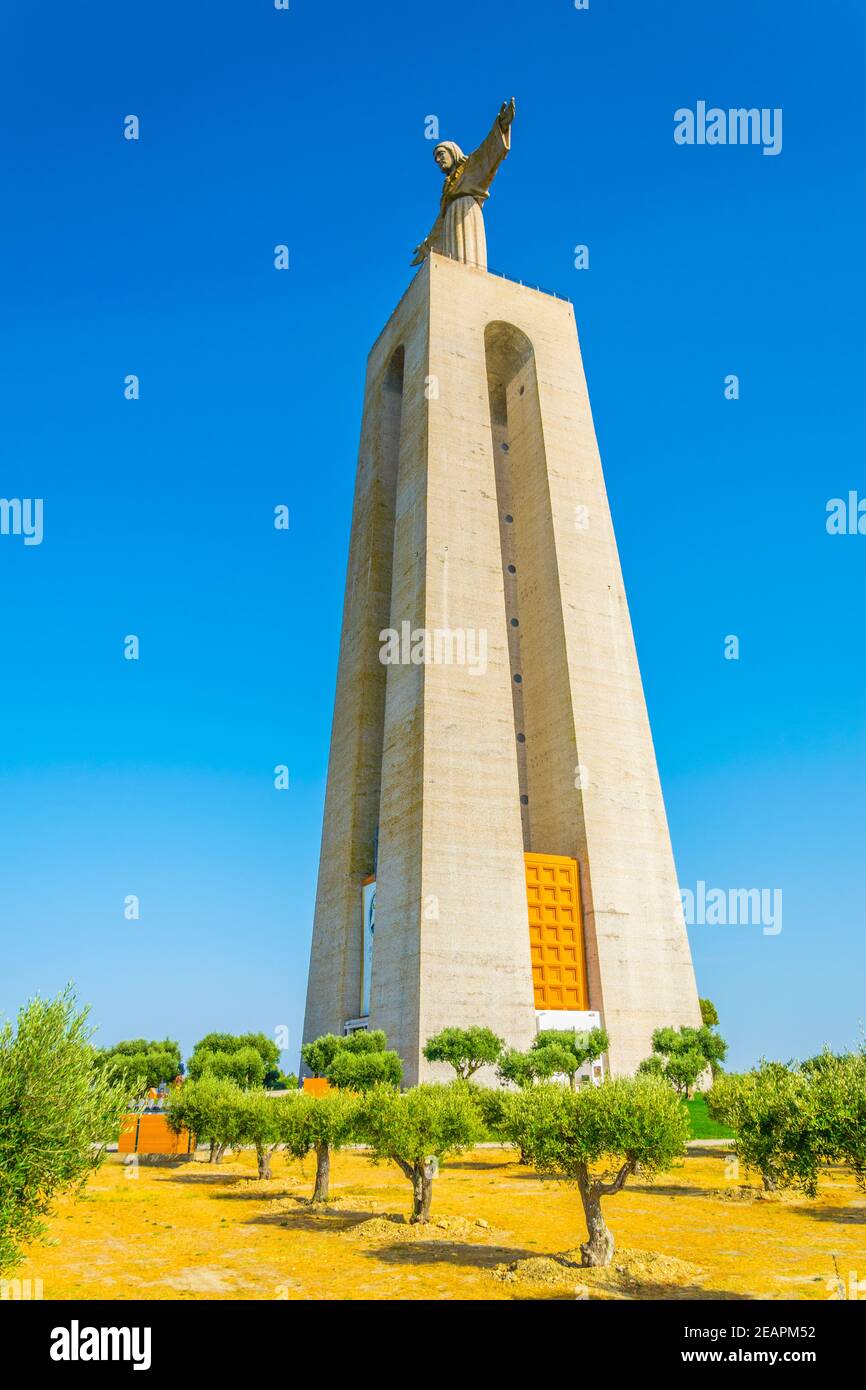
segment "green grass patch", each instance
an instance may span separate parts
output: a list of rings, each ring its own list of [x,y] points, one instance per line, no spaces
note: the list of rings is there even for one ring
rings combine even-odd
[[[707,1109],[705,1099],[701,1096],[697,1096],[690,1100],[683,1102],[688,1113],[691,1127],[691,1137],[695,1139],[722,1138],[733,1138],[732,1131],[724,1125],[711,1118]]]

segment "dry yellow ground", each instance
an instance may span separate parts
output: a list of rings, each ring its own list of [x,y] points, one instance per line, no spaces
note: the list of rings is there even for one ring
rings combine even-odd
[[[33,1247],[19,1277],[42,1280],[46,1299],[321,1299],[706,1298],[827,1299],[837,1266],[843,1282],[866,1278],[866,1198],[846,1173],[834,1169],[824,1178],[818,1199],[748,1200],[745,1178],[732,1183],[724,1152],[704,1150],[652,1185],[636,1180],[605,1206],[617,1243],[614,1270],[589,1274],[570,1263],[545,1258],[573,1251],[585,1235],[578,1196],[570,1187],[541,1180],[506,1151],[483,1149],[445,1165],[434,1187],[433,1227],[420,1230],[398,1220],[410,1209],[410,1184],[390,1165],[374,1166],[360,1153],[340,1153],[332,1162],[332,1202],[322,1213],[308,1206],[314,1166],[275,1158],[273,1181],[258,1182],[250,1154],[211,1168],[203,1159],[170,1167],[127,1167],[112,1159],[94,1175],[83,1198],[62,1201],[50,1226],[51,1245]]]

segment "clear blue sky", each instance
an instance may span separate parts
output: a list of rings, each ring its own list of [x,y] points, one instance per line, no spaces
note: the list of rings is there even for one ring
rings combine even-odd
[[[436,113],[443,136],[471,147],[512,92],[518,100],[512,154],[497,180],[487,214],[490,266],[574,299],[682,885],[782,888],[784,930],[696,926],[691,933],[700,991],[717,1001],[734,1065],[854,1042],[866,1011],[864,536],[827,536],[826,500],[866,486],[863,415],[863,11],[859,0],[735,0],[723,6],[596,0],[582,13],[568,0],[422,5],[296,0],[282,13],[268,1],[8,6],[0,23],[4,290],[0,496],[45,498],[43,545],[0,536],[0,829],[1,1011],[74,980],[107,1042],[136,1034],[178,1036],[187,1050],[203,1031],[290,1028],[294,1063],[302,1013],[366,352],[410,279],[409,256],[434,216],[440,183],[423,119]],[[783,152],[674,145],[672,113],[695,103],[783,108]],[[140,662],[122,660],[125,634],[141,636]],[[290,765],[291,790],[273,790],[274,764]],[[290,506],[290,532],[272,530],[272,508]],[[290,245],[291,270],[273,270],[273,246]],[[126,374],[141,376],[141,400],[123,400]],[[590,271],[573,269],[575,244],[590,245]],[[740,661],[723,660],[725,635],[740,636]],[[142,121],[138,143],[122,138],[126,114]],[[140,921],[123,919],[126,895],[141,897]],[[724,400],[726,374],[740,376],[741,399]]]

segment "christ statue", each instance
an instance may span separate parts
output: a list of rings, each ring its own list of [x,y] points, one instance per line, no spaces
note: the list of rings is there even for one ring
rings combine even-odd
[[[420,265],[432,249],[458,261],[485,269],[487,265],[486,241],[482,207],[488,197],[492,180],[510,148],[511,126],[515,112],[514,98],[503,104],[489,134],[478,148],[467,156],[455,142],[445,141],[434,148],[434,159],[445,176],[439,213],[429,234],[415,250],[412,265]]]

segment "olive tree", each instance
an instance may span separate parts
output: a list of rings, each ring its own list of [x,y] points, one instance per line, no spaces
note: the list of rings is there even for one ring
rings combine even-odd
[[[331,1153],[351,1143],[357,1138],[359,1107],[358,1097],[349,1092],[334,1090],[320,1096],[314,1096],[301,1092],[275,1104],[280,1139],[288,1154],[296,1158],[304,1158],[312,1149],[316,1157],[316,1172],[312,1203],[327,1202],[329,1195]]]
[[[713,1027],[719,1025],[719,1016],[716,1007],[712,1001],[707,998],[699,998],[699,1005],[703,1024],[709,1027]]]
[[[609,1049],[609,1036],[603,1028],[594,1028],[585,1032],[574,1030],[541,1030],[533,1041],[530,1051],[535,1057],[535,1075],[548,1079],[558,1074],[567,1076],[571,1090],[575,1088],[577,1075],[584,1066],[597,1060]]]
[[[192,1065],[197,1056],[204,1053],[223,1052],[233,1052],[251,1048],[259,1053],[267,1069],[276,1066],[280,1053],[278,1046],[273,1040],[263,1033],[249,1033],[237,1035],[219,1032],[207,1034],[195,1044],[192,1057],[189,1061]]]
[[[781,1187],[798,1187],[809,1196],[816,1194],[820,1163],[826,1154],[826,1143],[816,1109],[816,1092],[802,1069],[763,1059],[755,1070],[744,1074],[720,1076],[707,1094],[707,1107],[712,1117],[724,1123],[733,1131],[735,1153],[745,1167],[760,1172],[764,1188],[769,1192]]]
[[[267,1066],[258,1050],[250,1045],[232,1050],[197,1050],[191,1057],[188,1070],[191,1081],[199,1081],[207,1075],[232,1082],[243,1088],[262,1087]]]
[[[605,1222],[601,1200],[619,1192],[640,1164],[642,1174],[649,1177],[670,1167],[683,1148],[689,1131],[688,1117],[669,1085],[655,1077],[640,1078],[618,1078],[574,1091],[560,1085],[540,1084],[509,1097],[510,1124],[524,1152],[540,1174],[553,1176],[577,1185],[583,1205],[589,1239],[580,1247],[584,1266],[605,1266],[611,1263],[615,1241]]]
[[[502,1055],[505,1045],[504,1040],[487,1027],[473,1026],[467,1028],[449,1027],[430,1037],[423,1049],[424,1058],[431,1063],[442,1062],[452,1066],[459,1080],[467,1081],[483,1066],[496,1064]]]
[[[325,1078],[337,1054],[347,1050],[353,1054],[383,1052],[387,1046],[386,1034],[381,1030],[360,1030],[347,1036],[332,1034],[324,1034],[302,1045],[301,1050],[302,1061],[313,1077]]]
[[[402,1076],[402,1062],[396,1051],[356,1051],[342,1048],[335,1055],[326,1072],[327,1079],[332,1086],[340,1089],[362,1092],[372,1089],[375,1085],[384,1084],[399,1086]]]
[[[709,1112],[733,1129],[736,1154],[746,1167],[759,1171],[765,1189],[798,1188],[810,1197],[816,1194],[822,1164],[840,1163],[852,1168],[859,1183],[866,1183],[866,1056],[861,1052],[836,1055],[827,1050],[799,1066],[763,1060],[753,1071],[740,1075],[719,1077],[706,1098]]]
[[[335,1088],[357,1091],[365,1091],[380,1083],[399,1085],[402,1075],[402,1061],[395,1051],[387,1049],[387,1035],[381,1030],[359,1030],[346,1036],[325,1034],[303,1045],[301,1049],[302,1062],[314,1076],[327,1079]]]
[[[500,1081],[525,1089],[535,1083],[542,1076],[543,1062],[538,1053],[531,1050],[524,1052],[514,1049],[507,1049],[502,1055],[497,1066],[497,1075]]]
[[[279,1119],[279,1111],[281,1106],[292,1101],[270,1096],[267,1091],[263,1090],[239,1090],[236,1101],[237,1113],[236,1135],[238,1144],[242,1146],[250,1145],[256,1150],[258,1178],[267,1181],[272,1175],[271,1159],[274,1152],[281,1142],[281,1131]]]
[[[79,1010],[71,986],[51,1001],[35,997],[19,1011],[16,1025],[8,1022],[0,1028],[0,1269],[11,1269],[21,1261],[23,1245],[44,1236],[44,1221],[59,1194],[79,1191],[104,1157],[106,1143],[117,1138],[130,1098],[127,1082],[112,1079],[97,1061],[87,1023],[88,1009]]]
[[[707,1024],[698,1029],[686,1025],[678,1029],[671,1027],[656,1029],[652,1036],[652,1055],[640,1064],[638,1071],[640,1075],[661,1076],[670,1082],[677,1093],[687,1100],[701,1075],[710,1068],[715,1078],[727,1053],[727,1043]]]
[[[424,1083],[402,1093],[385,1086],[375,1087],[361,1102],[360,1126],[362,1137],[369,1144],[374,1161],[389,1160],[395,1163],[412,1185],[413,1196],[412,1222],[425,1223],[429,1220],[434,1180],[440,1161],[448,1155],[460,1152],[480,1140],[483,1134],[480,1116],[470,1088],[460,1081],[447,1084]]]
[[[323,1077],[337,1088],[364,1091],[379,1083],[399,1085],[402,1075],[402,1062],[397,1052],[388,1050],[386,1034],[381,1030],[359,1030],[347,1036],[325,1034],[303,1045],[300,1053],[304,1064],[315,1077]]]
[[[821,1133],[822,1146],[830,1161],[841,1163],[851,1168],[859,1185],[866,1188],[866,1050],[862,1049],[835,1056],[829,1053],[821,1054],[822,1065],[812,1065],[811,1081],[815,1097],[814,1107]]]
[[[174,1040],[150,1041],[143,1039],[121,1041],[110,1048],[99,1049],[96,1054],[97,1063],[103,1067],[111,1080],[121,1080],[134,1091],[138,1085],[145,1090],[170,1082],[181,1072],[182,1064],[179,1044]]]
[[[505,1127],[507,1122],[506,1109],[507,1093],[502,1089],[477,1086],[473,1084],[471,1088],[472,1098],[478,1112],[485,1134],[491,1133],[499,1137],[508,1138]]]
[[[227,1147],[236,1147],[242,1144],[240,1103],[245,1090],[233,1080],[206,1072],[197,1080],[189,1080],[171,1092],[166,1117],[169,1128],[176,1134],[185,1129],[195,1136],[196,1142],[208,1142],[210,1147],[209,1162],[219,1163]]]
[[[196,1043],[188,1065],[188,1074],[191,1080],[199,1080],[206,1074],[233,1081],[243,1088],[252,1089],[279,1084],[280,1073],[277,1065],[280,1054],[277,1044],[263,1033],[250,1033],[238,1035],[215,1032],[207,1035]]]

